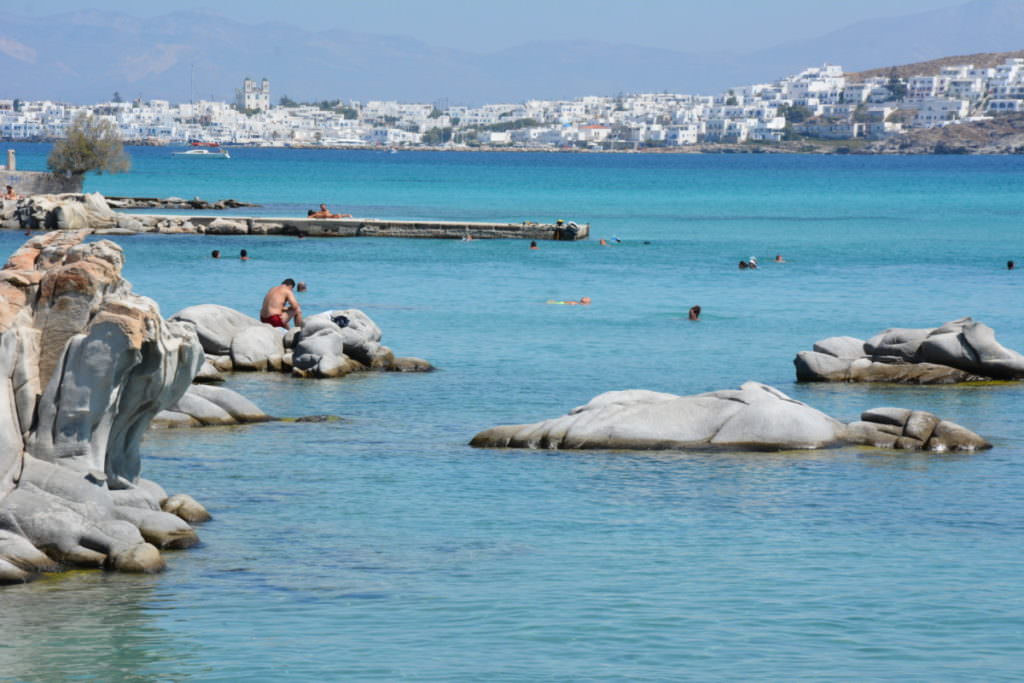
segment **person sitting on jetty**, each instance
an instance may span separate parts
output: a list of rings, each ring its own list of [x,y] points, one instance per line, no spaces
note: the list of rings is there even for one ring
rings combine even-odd
[[[302,327],[302,315],[301,308],[293,292],[295,281],[288,277],[279,285],[271,288],[264,298],[260,312],[260,321],[279,328],[288,329],[290,321],[294,319],[296,327]]]
[[[329,219],[346,218],[351,217],[351,214],[335,214],[331,212],[323,202],[319,206],[319,211],[313,212],[312,211],[307,214],[308,217],[322,219],[326,218]]]
[[[701,312],[701,308],[698,304],[689,309],[688,314],[688,319],[691,321],[698,321]]]
[[[9,200],[17,200],[19,197],[11,185],[6,185],[5,192],[2,199]]]

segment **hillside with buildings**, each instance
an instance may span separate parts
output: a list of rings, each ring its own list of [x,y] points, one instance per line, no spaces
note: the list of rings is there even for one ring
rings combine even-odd
[[[994,68],[1003,63],[1009,58],[1024,58],[1024,50],[1006,52],[993,52],[954,56],[949,56],[921,62],[877,68],[847,74],[848,80],[852,82],[862,82],[871,78],[895,76],[899,78],[906,79],[920,75],[931,75],[941,73],[944,68],[956,66],[962,64],[969,64],[978,69]]]
[[[76,115],[84,111],[110,120],[127,142],[164,145],[200,141],[234,145],[323,147],[424,147],[449,149],[735,151],[923,153],[927,152],[1024,153],[1018,123],[1024,116],[1024,56],[1017,52],[948,59],[847,75],[839,65],[812,67],[773,82],[738,86],[712,96],[661,92],[488,104],[477,107],[389,101],[296,103],[285,95],[273,106],[270,81],[245,79],[233,103],[203,100],[175,105],[165,100],[112,101],[83,106],[47,101],[0,100],[0,137],[9,140],[40,140],[61,138]]]

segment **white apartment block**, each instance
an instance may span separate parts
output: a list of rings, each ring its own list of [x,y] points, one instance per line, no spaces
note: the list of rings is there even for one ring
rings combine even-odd
[[[804,135],[841,139],[861,137],[880,138],[901,133],[902,124],[888,120],[896,110],[915,127],[941,126],[968,120],[983,106],[989,114],[1024,111],[1024,59],[1009,59],[995,68],[977,68],[970,63],[945,67],[937,74],[917,74],[906,81],[906,97],[896,102],[884,76],[849,84],[841,67],[825,64],[770,83],[737,86],[716,95],[692,95],[673,93],[638,93],[472,106],[453,105],[440,112],[431,104],[390,101],[350,102],[344,111],[315,106],[275,107],[270,104],[269,83],[246,79],[235,103],[242,111],[224,102],[204,101],[176,104],[163,100],[100,103],[85,108],[47,101],[21,102],[0,99],[0,136],[10,139],[35,139],[61,136],[80,111],[110,118],[125,139],[178,143],[193,139],[259,145],[300,144],[322,146],[380,145],[416,145],[430,129],[453,130],[455,143],[511,145],[535,148],[573,146],[604,148],[649,145],[680,146],[711,142],[781,141],[787,121],[779,114],[790,106],[805,107],[807,119],[793,128]],[[484,128],[528,119],[535,125],[500,132]]]

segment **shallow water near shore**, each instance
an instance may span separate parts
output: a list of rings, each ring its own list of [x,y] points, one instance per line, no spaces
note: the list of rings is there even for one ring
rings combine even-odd
[[[478,241],[143,235],[113,238],[126,249],[126,277],[168,315],[188,305],[214,301],[255,315],[264,290],[286,277],[307,281],[306,312],[357,306],[375,319],[396,354],[422,356],[439,367],[431,374],[364,374],[339,380],[298,381],[282,375],[238,374],[227,383],[276,416],[336,414],[344,421],[152,432],[145,443],[144,474],[172,492],[189,492],[209,508],[215,520],[200,527],[201,547],[167,554],[170,568],[158,577],[76,572],[0,590],[0,672],[11,679],[324,680],[1017,679],[1024,675],[1024,543],[1024,386],[1008,383],[946,387],[795,385],[792,357],[826,335],[870,336],[887,327],[930,327],[968,314],[992,326],[1003,345],[1024,352],[1024,270],[1006,271],[1007,259],[1024,264],[1024,157],[875,157],[398,153],[239,149],[229,161],[180,159],[159,148],[139,148],[130,175],[89,177],[85,189],[111,195],[232,197],[265,205],[231,214],[299,215],[322,201],[336,211],[376,217],[590,222],[594,239],[581,243]],[[471,449],[465,444],[481,428],[558,416],[606,390],[640,388],[684,394],[734,387],[749,379],[762,381],[845,421],[882,404],[926,409],[981,433],[996,447],[976,455],[929,455],[850,448],[810,453],[592,453]],[[22,169],[43,168],[48,145],[13,145]],[[10,254],[25,236],[0,232],[0,249]],[[736,263],[753,255],[762,268],[740,272]],[[587,295],[591,306],[546,305]],[[693,304],[703,306],[699,323],[685,320]],[[601,248],[598,237],[623,240]],[[232,258],[245,247],[253,260]]]

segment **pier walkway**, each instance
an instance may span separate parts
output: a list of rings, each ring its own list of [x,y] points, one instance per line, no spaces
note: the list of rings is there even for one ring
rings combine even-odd
[[[386,237],[452,239],[517,239],[571,241],[583,240],[589,237],[589,224],[565,223],[505,223],[450,221],[414,221],[368,218],[350,218],[328,219],[277,217],[244,217],[232,215],[207,215],[130,213],[131,217],[138,220],[146,227],[169,227],[187,222],[209,234],[272,234],[301,235],[309,237]]]

